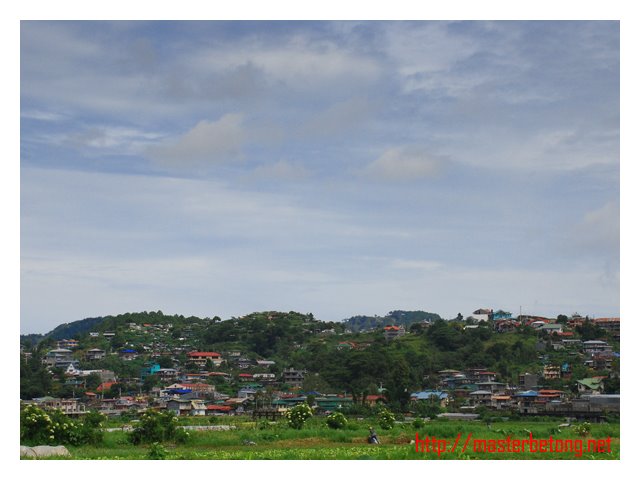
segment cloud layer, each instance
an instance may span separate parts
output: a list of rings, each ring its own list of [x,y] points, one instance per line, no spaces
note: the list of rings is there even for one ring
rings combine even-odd
[[[264,308],[299,309],[333,321],[359,313],[384,313],[384,309],[419,308],[453,316],[487,305],[552,315],[577,312],[614,316],[619,310],[619,128],[620,80],[619,23],[606,21],[554,22],[26,22],[21,23],[21,179],[22,331],[45,331],[62,322],[125,310],[147,310],[227,316]]]

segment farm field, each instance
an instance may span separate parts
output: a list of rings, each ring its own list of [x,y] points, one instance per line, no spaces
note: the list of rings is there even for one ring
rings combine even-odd
[[[510,459],[592,459],[620,460],[619,423],[590,424],[589,432],[580,434],[574,427],[559,427],[561,421],[510,421],[493,423],[443,420],[434,420],[417,429],[412,423],[397,423],[392,430],[382,430],[376,427],[381,445],[369,445],[366,440],[370,423],[366,419],[360,420],[350,419],[346,429],[334,430],[327,427],[322,418],[312,418],[299,430],[289,428],[285,422],[252,422],[239,418],[219,420],[220,424],[226,423],[232,426],[231,430],[221,431],[203,430],[189,430],[189,438],[185,444],[166,443],[162,445],[133,445],[128,442],[126,431],[118,430],[105,432],[103,445],[97,446],[68,447],[73,460],[130,460],[151,458],[173,460],[248,460],[252,459],[299,460],[341,459],[348,460],[435,460],[485,459],[489,460]],[[573,445],[583,451],[543,452],[473,452],[474,440],[487,440],[486,445],[491,445],[490,440],[520,439],[549,440],[550,436],[557,445]],[[428,452],[416,452],[415,440],[417,431],[420,439],[436,437],[441,443]],[[594,446],[599,439],[603,448],[607,439],[611,452],[587,452],[589,439]],[[463,447],[469,434],[469,442],[464,452]],[[188,423],[193,425],[196,419],[189,419]],[[204,418],[197,423],[206,425]],[[438,447],[441,451],[440,455],[435,451]]]

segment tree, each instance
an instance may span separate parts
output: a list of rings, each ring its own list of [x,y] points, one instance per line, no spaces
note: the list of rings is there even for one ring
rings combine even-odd
[[[88,390],[93,390],[97,388],[102,382],[100,375],[96,373],[90,373],[85,379],[85,388]]]

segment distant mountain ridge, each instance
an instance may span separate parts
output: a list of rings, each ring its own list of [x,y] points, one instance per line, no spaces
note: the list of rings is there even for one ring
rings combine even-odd
[[[105,317],[91,317],[69,323],[64,323],[56,327],[51,331],[45,334],[32,334],[20,335],[22,344],[24,340],[30,340],[31,343],[37,343],[46,338],[51,338],[55,340],[70,339],[75,335],[86,333],[92,330],[104,322]]]
[[[55,340],[70,339],[77,335],[85,334],[91,331],[107,331],[115,328],[117,324],[127,321],[139,322],[145,321],[162,323],[176,318],[185,319],[182,315],[166,316],[159,311],[155,312],[130,313],[111,316],[91,317],[59,325],[46,334],[24,334],[20,335],[21,344],[27,343],[36,344],[47,338]],[[364,331],[383,327],[389,325],[403,326],[408,329],[412,324],[421,322],[425,320],[432,322],[441,319],[440,315],[419,310],[415,311],[396,310],[388,313],[383,317],[358,315],[344,320],[345,326],[354,332]],[[186,320],[204,320],[197,317],[190,317]]]

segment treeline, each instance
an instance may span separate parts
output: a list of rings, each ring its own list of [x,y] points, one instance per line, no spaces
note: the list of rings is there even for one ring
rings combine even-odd
[[[407,329],[412,325],[416,323],[420,323],[424,321],[431,322],[441,319],[440,315],[423,311],[409,311],[397,310],[390,312],[383,317],[377,316],[366,316],[362,315],[354,316],[344,320],[345,326],[353,332],[357,332],[370,330],[392,325],[405,327]]]

